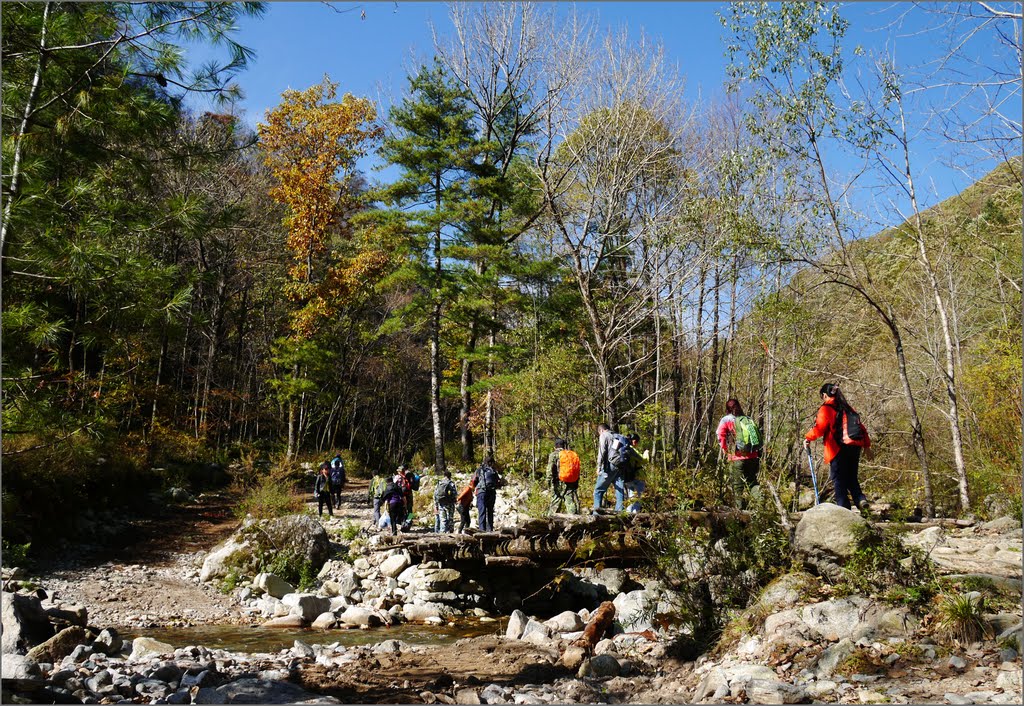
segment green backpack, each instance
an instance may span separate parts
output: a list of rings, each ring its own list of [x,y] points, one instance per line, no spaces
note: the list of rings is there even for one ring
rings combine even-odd
[[[759,453],[762,448],[762,441],[761,436],[756,424],[750,417],[744,416],[737,416],[734,423],[735,431],[735,446],[736,452],[742,454]]]

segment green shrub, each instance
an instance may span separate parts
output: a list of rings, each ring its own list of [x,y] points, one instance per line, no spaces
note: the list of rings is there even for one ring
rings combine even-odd
[[[977,641],[984,637],[992,637],[992,628],[985,619],[986,603],[984,596],[969,593],[943,596],[938,609],[938,626],[941,633],[950,640],[954,640],[963,644],[969,644]]]
[[[27,542],[23,544],[9,542],[6,538],[2,540],[2,554],[0,554],[0,563],[6,567],[20,567],[24,568],[29,564],[28,553],[32,542]]]
[[[763,496],[753,504],[747,523],[737,519],[718,519],[708,524],[689,522],[689,502],[680,502],[675,520],[665,525],[655,537],[652,545],[659,574],[674,591],[673,603],[675,621],[693,636],[674,648],[684,655],[715,643],[730,615],[747,607],[763,586],[791,566],[791,550],[787,533],[780,525],[772,502]]]
[[[897,532],[882,532],[869,524],[857,528],[855,539],[857,546],[852,556],[843,568],[843,576],[835,591],[840,595],[859,594],[879,597],[887,602],[915,607],[922,607],[935,596],[939,589],[933,565],[920,548],[906,546]]]
[[[269,519],[301,512],[305,507],[301,497],[293,494],[290,484],[277,478],[267,477],[258,483],[255,487],[248,491],[235,508],[236,515],[240,518],[250,515],[257,519]]]

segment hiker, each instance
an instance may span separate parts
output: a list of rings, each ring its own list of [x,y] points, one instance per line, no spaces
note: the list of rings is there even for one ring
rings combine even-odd
[[[344,463],[339,453],[330,461],[330,475],[332,491],[331,492],[334,506],[340,508],[341,498],[341,490],[346,481],[346,475]]]
[[[414,492],[419,490],[420,484],[420,476],[416,474],[409,468],[401,465],[400,470],[403,476],[403,488],[405,492],[405,504],[406,512],[405,521],[403,525],[403,530],[410,530],[414,517]]]
[[[614,485],[615,491],[615,511],[621,511],[624,503],[625,489],[622,473],[629,458],[629,450],[631,446],[627,437],[613,432],[607,424],[602,423],[597,426],[599,437],[599,445],[597,459],[597,475],[594,492],[592,513],[596,514],[600,509],[604,495],[608,488]]]
[[[368,500],[372,505],[374,526],[378,525],[381,515],[381,497],[387,483],[384,470],[377,470],[370,482],[368,493]]]
[[[503,484],[503,480],[494,466],[493,456],[488,455],[474,474],[477,510],[478,514],[478,528],[482,531],[493,531],[494,523],[494,508],[496,500],[497,491]]]
[[[550,513],[560,513],[565,505],[570,514],[579,514],[578,490],[580,473],[580,460],[577,453],[567,448],[567,442],[560,438],[554,441],[554,451],[550,454],[548,465],[552,488],[553,497],[550,509]]]
[[[851,510],[850,497],[862,512],[869,510],[869,503],[860,486],[858,476],[859,461],[862,448],[870,450],[870,438],[856,411],[849,405],[837,384],[827,383],[819,390],[823,402],[817,413],[815,426],[805,435],[804,448],[809,449],[812,441],[822,437],[824,444],[824,461],[829,467],[829,475],[833,485],[836,504]]]
[[[456,485],[451,481],[451,471],[445,470],[442,479],[438,481],[434,492],[435,514],[436,518],[435,525],[435,532],[454,532],[454,509],[457,496]]]
[[[392,535],[396,535],[406,516],[405,499],[406,495],[403,486],[404,477],[400,474],[396,474],[392,479],[388,481],[381,496],[381,504],[386,507]]]
[[[318,500],[318,515],[322,517],[325,502],[330,516],[333,516],[333,506],[331,496],[331,484],[329,472],[330,468],[328,463],[324,462],[321,466],[315,480],[314,493]]]
[[[457,499],[460,515],[460,520],[459,533],[463,534],[470,528],[471,522],[471,517],[470,513],[475,493],[475,477],[473,477],[460,493]]]
[[[640,477],[643,461],[649,460],[649,452],[640,453],[639,449],[640,437],[636,432],[628,436],[630,443],[630,461],[623,475],[623,483],[627,498],[633,500],[627,508],[628,512],[635,514],[639,512],[641,507],[640,498],[646,489],[646,483]]]
[[[738,400],[731,398],[726,403],[727,414],[721,418],[717,430],[717,435],[721,450],[726,454],[735,504],[740,510],[747,506],[747,496],[757,498],[761,491],[758,483],[759,459],[762,443],[760,433],[755,422],[745,414]]]

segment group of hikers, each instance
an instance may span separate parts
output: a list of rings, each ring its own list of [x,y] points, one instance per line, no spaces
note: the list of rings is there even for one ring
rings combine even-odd
[[[474,473],[465,487],[459,493],[449,470],[445,470],[435,486],[433,497],[434,505],[434,532],[455,532],[454,519],[457,505],[460,517],[459,533],[464,532],[470,527],[472,506],[475,497],[478,515],[478,528],[482,531],[492,531],[494,526],[494,510],[498,489],[504,485],[504,480],[495,468],[492,460],[487,459]],[[384,472],[376,472],[369,486],[368,497],[373,506],[373,526],[383,529],[389,527],[393,535],[400,529],[407,530],[411,527],[414,516],[414,492],[419,490],[422,474],[417,474],[405,466],[400,466],[393,477],[388,478]]]
[[[871,440],[857,412],[850,405],[837,384],[827,383],[819,391],[822,402],[812,428],[806,433],[803,442],[810,461],[810,442],[823,438],[824,456],[837,505],[850,509],[851,503],[863,511],[870,507],[857,479],[862,448],[869,451]],[[603,423],[598,425],[596,476],[590,513],[600,513],[607,491],[614,489],[614,511],[639,512],[646,484],[639,476],[650,452],[639,452],[639,434],[621,435]],[[475,471],[460,492],[447,469],[437,481],[433,495],[435,532],[464,532],[471,527],[471,507],[476,504],[479,531],[493,531],[497,491],[505,484],[490,455]],[[736,507],[742,508],[761,493],[758,481],[762,448],[762,434],[735,397],[726,401],[726,415],[719,421],[716,436],[729,467],[729,479]],[[369,485],[368,500],[372,505],[374,526],[395,533],[411,528],[414,516],[414,496],[427,469],[418,474],[403,465],[392,475],[379,470]],[[563,438],[556,438],[546,466],[552,494],[549,512],[578,514],[582,511],[578,494],[581,471],[580,457]],[[344,463],[339,455],[321,466],[314,490],[318,498],[320,515],[326,503],[330,515],[340,499],[340,490],[345,481]],[[818,489],[811,460],[816,502]],[[456,508],[461,521],[455,529]]]
[[[819,391],[822,402],[817,412],[814,426],[805,434],[803,444],[810,464],[816,503],[818,499],[818,487],[810,452],[811,443],[819,438],[823,440],[825,465],[829,468],[829,477],[832,484],[835,504],[851,510],[851,502],[863,512],[871,507],[859,484],[859,463],[862,449],[870,455],[871,439],[857,412],[848,402],[837,384],[825,383]],[[736,504],[741,507],[745,506],[747,497],[757,497],[759,493],[758,476],[762,443],[760,432],[753,420],[745,415],[738,400],[731,398],[726,403],[727,414],[721,419],[717,429],[719,444],[730,466],[730,478]]]

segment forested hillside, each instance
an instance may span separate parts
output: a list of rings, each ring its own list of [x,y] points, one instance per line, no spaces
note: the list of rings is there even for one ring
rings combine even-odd
[[[727,398],[736,395],[764,429],[769,451],[763,473],[790,499],[788,484],[806,465],[799,445],[825,381],[838,381],[869,426],[879,452],[861,471],[868,493],[947,515],[979,509],[987,493],[1020,491],[1021,405],[1021,176],[1019,125],[967,119],[941,149],[990,172],[958,196],[929,207],[927,161],[916,156],[917,124],[928,122],[891,56],[873,56],[854,100],[839,83],[859,54],[843,44],[845,21],[831,4],[739,4],[723,9],[731,78],[721,101],[684,105],[683,79],[654,41],[638,42],[588,21],[554,22],[547,7],[455,4],[431,60],[406,79],[403,96],[388,107],[345,92],[344,76],[285,94],[252,130],[233,107],[232,96],[255,57],[232,39],[238,18],[263,13],[262,3],[3,3],[3,489],[5,545],[59,531],[68,505],[123,504],[145,489],[179,482],[189,464],[265,459],[280,467],[344,450],[354,469],[409,463],[466,468],[489,453],[511,474],[540,472],[555,435],[565,436],[592,469],[597,422],[640,433],[660,479],[713,475],[720,458],[714,432]],[[872,186],[838,179],[837,149],[864,160]],[[224,63],[189,68],[184,47],[197,42],[219,47]],[[218,95],[224,109],[200,114],[186,109],[188,94]],[[387,181],[362,169],[370,156],[399,176]],[[887,189],[908,205],[897,215]]]

